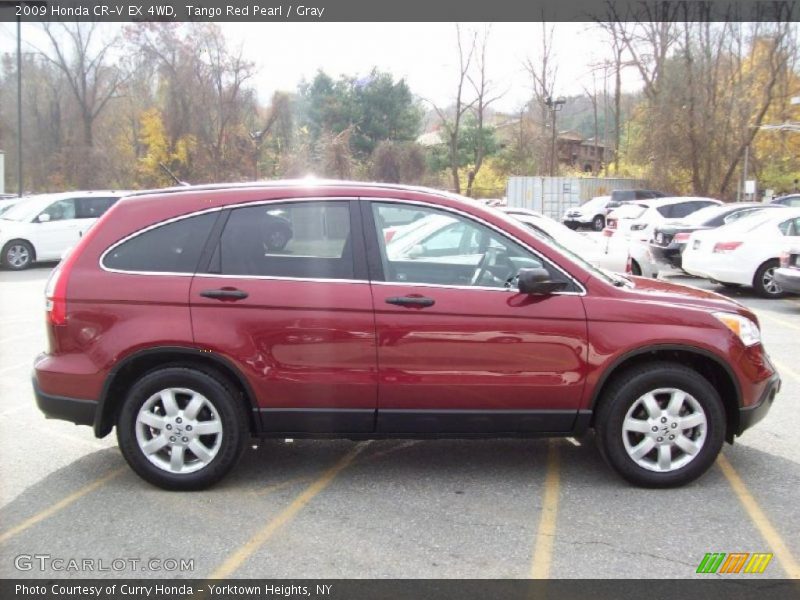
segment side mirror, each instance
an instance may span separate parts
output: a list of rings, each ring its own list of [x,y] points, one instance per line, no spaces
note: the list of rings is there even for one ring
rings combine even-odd
[[[566,282],[552,281],[547,270],[542,268],[524,268],[519,270],[517,277],[518,283],[518,288],[521,293],[537,295],[549,295],[566,287]]]
[[[37,216],[36,220],[40,223],[44,223],[49,222],[51,218],[49,214],[47,213],[42,213]]]

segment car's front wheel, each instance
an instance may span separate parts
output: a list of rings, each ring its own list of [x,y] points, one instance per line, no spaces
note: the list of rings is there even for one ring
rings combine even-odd
[[[29,242],[22,240],[13,240],[5,245],[2,252],[2,261],[5,266],[12,270],[23,270],[27,268],[33,263],[34,257],[34,250]]]
[[[596,215],[592,222],[592,226],[594,231],[602,231],[605,226],[605,220],[604,216],[600,215]]]
[[[117,423],[118,442],[124,457],[135,472],[150,483],[169,490],[195,490],[209,487],[221,479],[235,464],[242,452],[249,433],[246,412],[235,393],[224,380],[193,368],[179,367],[167,367],[147,374],[132,386],[122,407]]]
[[[714,387],[699,373],[683,365],[666,362],[660,362],[638,367],[617,377],[605,393],[596,416],[595,426],[598,444],[604,457],[619,474],[630,482],[647,487],[670,487],[683,485],[702,475],[713,463],[720,451],[725,435],[725,413],[720,397]]]

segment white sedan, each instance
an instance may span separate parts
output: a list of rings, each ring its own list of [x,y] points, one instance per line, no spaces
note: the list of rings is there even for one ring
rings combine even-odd
[[[625,273],[629,256],[624,249],[611,247],[607,252],[606,244],[599,242],[592,238],[577,232],[562,224],[548,217],[525,214],[513,214],[508,215],[525,224],[545,237],[579,256],[588,262],[610,271]]]
[[[761,211],[719,228],[692,233],[683,252],[682,259],[683,269],[687,272],[729,286],[750,286],[760,296],[770,298],[782,297],[785,293],[776,281],[774,276],[784,245],[789,241],[800,243],[800,209],[790,209],[776,211]]]

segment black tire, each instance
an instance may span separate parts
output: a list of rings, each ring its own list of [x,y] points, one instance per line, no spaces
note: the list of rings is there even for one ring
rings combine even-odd
[[[138,475],[152,484],[167,490],[198,490],[207,488],[219,481],[229,472],[238,460],[250,435],[247,413],[237,394],[224,379],[189,367],[173,366],[150,372],[136,382],[129,390],[117,420],[117,438],[120,449],[127,462]],[[221,440],[215,456],[206,465],[191,473],[172,473],[158,466],[149,460],[137,441],[137,417],[145,402],[159,392],[169,388],[184,388],[197,392],[206,398],[217,412],[221,426]]]
[[[774,270],[779,267],[779,261],[776,259],[772,259],[763,263],[756,271],[753,281],[753,289],[758,296],[765,298],[780,298],[785,296],[786,294],[778,284],[774,282]],[[772,281],[769,284],[767,280]]]
[[[596,215],[592,222],[592,227],[594,231],[602,231],[605,226],[605,217],[602,215]]]
[[[630,482],[643,487],[662,488],[680,486],[692,481],[707,471],[716,459],[724,442],[726,422],[724,407],[718,393],[708,380],[692,369],[679,364],[667,362],[653,362],[624,372],[613,381],[601,398],[595,421],[596,440],[602,455],[614,470]],[[628,412],[640,398],[648,393],[662,388],[673,388],[687,393],[699,404],[706,419],[705,439],[699,451],[685,464],[669,471],[660,472],[640,466],[627,452],[623,435],[638,435],[623,432],[623,423]],[[680,458],[682,454],[673,448],[673,455]],[[651,434],[640,434],[642,440]],[[650,452],[658,453],[658,445]]]
[[[33,246],[28,242],[24,240],[10,240],[4,247],[2,251],[2,264],[10,270],[23,270],[29,268],[33,263],[35,259],[35,252]],[[27,259],[22,262],[18,259],[12,258],[11,253],[21,250],[26,253]]]

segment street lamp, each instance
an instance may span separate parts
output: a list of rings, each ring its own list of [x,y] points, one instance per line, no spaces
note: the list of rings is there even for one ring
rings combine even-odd
[[[555,176],[557,164],[556,147],[557,134],[556,127],[556,115],[566,102],[566,98],[562,96],[554,99],[549,95],[545,100],[545,106],[547,106],[551,114],[552,138],[550,164],[550,175],[551,177]]]

